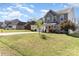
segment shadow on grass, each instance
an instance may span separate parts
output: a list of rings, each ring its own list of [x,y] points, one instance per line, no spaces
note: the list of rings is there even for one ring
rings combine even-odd
[[[40,34],[40,38],[45,39],[43,40],[47,40],[48,37],[44,34]]]
[[[50,36],[44,34],[40,34],[40,38],[44,40],[47,40],[51,38],[52,37],[48,37]]]

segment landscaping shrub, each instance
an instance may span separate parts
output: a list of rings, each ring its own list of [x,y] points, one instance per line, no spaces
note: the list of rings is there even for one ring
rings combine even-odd
[[[68,29],[72,29],[70,30],[75,31],[76,27],[74,23],[71,21],[69,20],[65,20],[60,23],[61,30],[65,30],[66,32],[67,35],[68,33]]]
[[[79,33],[75,33],[71,34],[67,34],[70,36],[74,37],[79,38]]]

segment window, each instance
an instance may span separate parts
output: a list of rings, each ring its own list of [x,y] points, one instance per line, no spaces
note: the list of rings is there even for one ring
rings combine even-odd
[[[55,15],[53,21],[56,22],[57,17]]]
[[[64,20],[64,15],[61,15],[60,18],[62,20]]]
[[[50,17],[47,17],[47,20],[50,20]]]
[[[50,22],[50,18],[51,19],[48,15],[47,20],[47,22]]]
[[[12,28],[12,26],[7,26],[10,28]]]
[[[60,19],[63,20],[63,18]]]
[[[54,18],[53,21],[54,22],[57,20]]]
[[[52,14],[51,18],[52,16],[52,20],[51,20],[53,23],[54,19],[53,21],[54,17]]]
[[[64,19],[68,19],[68,14],[66,14],[68,13],[64,14]]]

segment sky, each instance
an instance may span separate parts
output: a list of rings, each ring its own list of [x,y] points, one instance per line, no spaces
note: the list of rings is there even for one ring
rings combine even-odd
[[[8,20],[19,19],[21,21],[25,21],[23,22],[30,21],[32,18],[34,20],[35,18],[35,20],[40,18],[44,16],[46,13],[47,12],[50,10],[57,11],[67,8],[74,7],[75,17],[78,18],[79,18],[79,4],[77,3],[78,4],[74,3],[0,3],[0,21]]]

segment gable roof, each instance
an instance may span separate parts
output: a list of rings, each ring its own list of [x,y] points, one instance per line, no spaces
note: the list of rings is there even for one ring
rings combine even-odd
[[[15,20],[5,20],[5,24],[9,24],[14,25],[18,24],[20,21],[17,19],[13,19]]]
[[[20,22],[16,25],[25,25],[27,23],[25,22]]]
[[[58,14],[62,14],[71,12],[72,10],[73,12],[73,8],[68,8],[61,10],[57,11]]]
[[[49,10],[44,17],[48,15],[50,13],[53,15],[57,15],[57,13],[55,11],[51,10]]]

